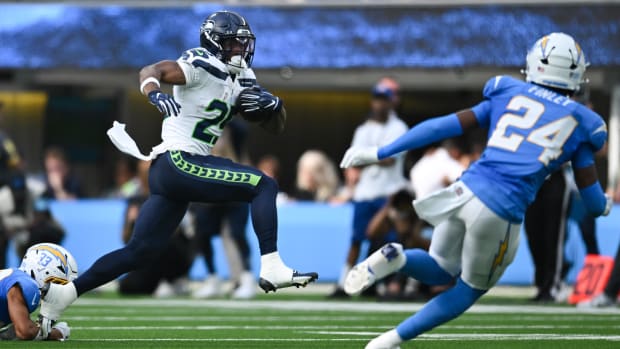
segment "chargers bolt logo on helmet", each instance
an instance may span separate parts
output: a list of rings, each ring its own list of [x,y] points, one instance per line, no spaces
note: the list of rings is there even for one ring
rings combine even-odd
[[[42,243],[31,246],[26,252],[23,258],[19,269],[31,276],[37,283],[41,290],[47,283],[65,284],[74,280],[78,275],[78,271],[77,264],[73,256],[65,249],[58,245],[50,243]]]
[[[584,53],[578,43],[569,35],[562,33],[552,33],[539,39],[532,47],[529,51],[526,58],[526,81],[545,86],[572,91],[577,91],[582,83],[586,82],[584,75],[588,63],[586,61]]]

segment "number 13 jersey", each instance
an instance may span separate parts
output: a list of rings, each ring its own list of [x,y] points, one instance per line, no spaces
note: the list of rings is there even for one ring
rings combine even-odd
[[[533,201],[538,190],[547,176],[560,168],[562,164],[574,158],[581,147],[587,147],[593,152],[598,151],[604,144],[607,138],[607,131],[603,119],[596,113],[579,103],[545,88],[506,76],[497,76],[486,83],[483,92],[485,100],[483,107],[476,110],[476,117],[480,126],[489,129],[487,146],[481,156],[463,175],[461,179],[488,207],[501,217],[515,223],[521,223],[527,206]]]
[[[179,150],[200,155],[209,155],[213,146],[221,134],[223,129],[234,114],[233,109],[237,97],[244,88],[251,87],[256,84],[256,78],[252,69],[246,69],[236,76],[230,75],[224,63],[202,48],[195,48],[184,52],[182,56],[177,61],[185,76],[186,85],[174,85],[173,90],[173,95],[176,101],[181,105],[180,114],[176,117],[166,117],[163,122],[161,135],[163,142],[154,148],[155,153],[162,153],[168,150]]]

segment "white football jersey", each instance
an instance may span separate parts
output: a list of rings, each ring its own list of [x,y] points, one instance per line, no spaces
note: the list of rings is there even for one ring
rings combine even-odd
[[[177,61],[185,76],[186,84],[173,86],[173,95],[175,99],[181,106],[180,115],[176,116],[166,117],[163,122],[161,135],[163,142],[154,148],[155,153],[162,153],[169,150],[178,150],[201,155],[209,155],[213,146],[222,133],[224,127],[232,117],[234,104],[241,90],[256,84],[256,78],[252,69],[246,69],[236,76],[234,80],[223,62],[216,58],[204,48],[196,48],[186,51]]]

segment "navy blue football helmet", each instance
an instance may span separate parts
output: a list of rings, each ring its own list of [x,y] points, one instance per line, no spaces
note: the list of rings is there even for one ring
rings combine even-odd
[[[218,11],[207,17],[201,26],[200,31],[200,43],[202,47],[206,49],[227,65],[230,70],[236,73],[251,66],[254,54],[255,42],[255,37],[247,21],[237,13],[228,11]]]

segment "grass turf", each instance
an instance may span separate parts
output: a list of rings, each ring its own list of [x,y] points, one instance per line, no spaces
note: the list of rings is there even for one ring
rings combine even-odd
[[[37,348],[308,348],[363,348],[372,337],[391,328],[419,308],[419,303],[331,302],[315,296],[292,296],[275,294],[248,301],[232,301],[228,300],[200,301],[187,299],[157,300],[146,298],[119,298],[115,296],[90,296],[80,300],[65,312],[62,319],[72,326],[71,340],[63,343],[19,342],[3,342],[2,347]],[[532,306],[520,300],[485,298],[483,303],[457,319],[420,337],[413,342],[404,344],[401,348],[556,348],[561,349],[580,348],[620,348],[620,311],[615,310],[599,313],[578,311],[564,306]]]

